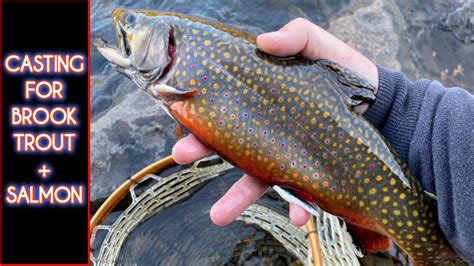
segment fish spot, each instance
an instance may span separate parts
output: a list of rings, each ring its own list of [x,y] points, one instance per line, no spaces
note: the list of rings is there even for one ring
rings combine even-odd
[[[204,45],[209,46],[211,43],[211,41],[209,40],[205,40],[204,43]]]
[[[390,201],[390,197],[388,196],[384,196],[383,201],[384,202],[389,202]]]
[[[400,210],[396,209],[393,211],[394,215],[398,215],[397,216],[401,214]]]
[[[372,162],[369,166],[369,169],[373,171],[375,168],[375,166]]]
[[[407,234],[406,237],[408,239],[413,239],[413,235],[411,234]]]
[[[406,194],[404,193],[402,193],[399,195],[400,199],[405,199],[406,198]]]

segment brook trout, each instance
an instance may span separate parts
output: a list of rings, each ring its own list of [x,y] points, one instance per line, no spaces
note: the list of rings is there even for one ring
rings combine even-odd
[[[212,150],[247,173],[269,184],[277,185],[304,202],[315,204],[330,213],[340,217],[353,226],[351,232],[359,238],[361,247],[368,253],[389,248],[389,238],[408,254],[415,264],[428,264],[459,261],[458,257],[443,235],[437,220],[436,198],[425,193],[418,181],[372,125],[353,111],[353,107],[363,103],[371,103],[375,100],[374,87],[350,71],[333,62],[322,60],[311,61],[298,56],[279,58],[265,54],[256,48],[254,36],[215,22],[179,14],[153,11],[116,9],[112,14],[118,40],[118,49],[98,38],[95,43],[98,51],[120,72],[127,76],[161,103],[173,118]]]

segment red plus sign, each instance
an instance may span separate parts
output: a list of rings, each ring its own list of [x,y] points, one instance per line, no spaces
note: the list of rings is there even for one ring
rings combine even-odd
[[[42,167],[37,170],[40,175],[44,178],[45,178],[51,173],[51,169],[45,164],[43,164]]]

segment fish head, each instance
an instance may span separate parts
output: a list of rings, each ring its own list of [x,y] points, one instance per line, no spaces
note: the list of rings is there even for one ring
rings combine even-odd
[[[123,9],[114,9],[112,16],[113,23],[116,32],[117,46],[110,45],[108,42],[102,39],[96,39],[94,43],[97,49],[112,65],[115,69],[135,82],[141,88],[146,90],[152,83],[161,82],[165,83],[170,73],[175,58],[177,45],[174,37],[179,27],[176,18],[163,16],[159,19],[155,16],[151,16],[144,11]]]
[[[189,79],[197,77],[174,75],[181,70],[190,70],[182,69],[184,64],[179,64],[178,62],[190,61],[185,57],[196,51],[196,46],[206,47],[211,44],[219,42],[222,34],[209,34],[210,31],[219,31],[254,42],[254,37],[213,21],[177,13],[146,10],[114,9],[112,18],[116,33],[117,41],[117,48],[102,39],[95,39],[95,47],[112,65],[115,69],[134,81],[138,86],[147,91],[149,95],[157,100],[166,102],[180,100],[185,100],[197,94],[196,88],[181,85],[189,83]],[[200,66],[200,70],[208,72],[210,65]]]

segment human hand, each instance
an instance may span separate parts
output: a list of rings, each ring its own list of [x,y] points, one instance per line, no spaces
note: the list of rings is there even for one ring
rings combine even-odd
[[[282,57],[291,55],[300,54],[309,59],[327,59],[335,62],[357,73],[366,79],[377,88],[378,84],[378,71],[375,64],[358,52],[320,27],[304,19],[299,18],[291,21],[278,31],[263,34],[257,37],[257,46],[267,53]],[[229,224],[242,212],[262,195],[267,190],[268,186],[257,179],[245,174],[241,179],[234,184],[221,199],[217,201],[211,209],[210,214],[211,220],[217,225],[223,226]],[[173,157],[177,163],[187,164],[206,156],[212,152],[202,144],[194,136],[190,135],[177,142],[172,151]],[[289,218],[295,226],[303,226],[310,217],[309,213],[296,205],[290,204]],[[369,105],[361,105],[354,109],[362,115],[367,109]]]

